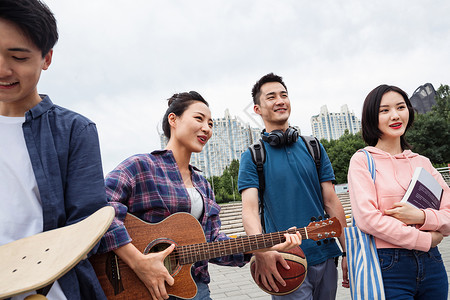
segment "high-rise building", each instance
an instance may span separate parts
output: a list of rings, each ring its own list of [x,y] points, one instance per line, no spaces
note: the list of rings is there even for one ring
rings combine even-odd
[[[224,118],[213,119],[213,135],[200,153],[193,153],[191,159],[191,164],[203,171],[202,175],[208,178],[212,176],[221,176],[226,167],[229,166],[234,159],[240,160],[241,154],[246,151],[248,147],[259,139],[261,130],[257,128],[253,128],[236,117],[232,118],[227,108]],[[162,149],[167,144],[167,140],[164,135],[160,135]]]
[[[347,105],[342,105],[340,113],[329,113],[326,105],[321,107],[320,114],[311,117],[312,134],[319,139],[327,139],[328,141],[338,139],[345,133],[347,129],[349,133],[354,134],[360,131],[361,127],[361,123],[359,119],[355,116],[353,112],[349,112]]]

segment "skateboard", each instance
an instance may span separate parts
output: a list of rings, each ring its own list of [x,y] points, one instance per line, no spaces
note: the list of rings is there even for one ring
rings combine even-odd
[[[54,282],[65,274],[83,259],[85,259],[90,250],[95,246],[109,227],[115,215],[114,208],[109,205],[100,209],[85,219],[77,223],[60,228],[44,232],[31,236],[0,246],[0,256],[2,260],[0,263],[0,299],[4,299],[27,292],[42,288]]]

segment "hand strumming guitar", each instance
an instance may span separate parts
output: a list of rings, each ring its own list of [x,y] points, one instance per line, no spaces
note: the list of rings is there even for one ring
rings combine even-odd
[[[144,254],[139,251],[132,243],[130,243],[115,250],[114,251],[122,260],[126,262],[146,286],[150,293],[153,300],[169,299],[165,286],[166,281],[170,286],[174,284],[174,279],[165,267],[163,263],[165,257],[171,253],[174,249],[176,245],[172,245],[163,251],[154,253]]]

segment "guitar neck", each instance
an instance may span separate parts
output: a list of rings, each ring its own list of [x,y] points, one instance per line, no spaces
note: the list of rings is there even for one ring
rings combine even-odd
[[[221,241],[217,241],[209,243],[194,244],[177,247],[174,253],[177,257],[178,260],[181,265],[194,263],[203,260],[207,260],[218,257],[248,252],[271,247],[277,244],[284,242],[286,239],[284,236],[285,233],[290,233],[292,234],[299,230],[303,240],[308,238],[305,228],[301,228],[299,229],[294,229],[278,232],[240,237]]]

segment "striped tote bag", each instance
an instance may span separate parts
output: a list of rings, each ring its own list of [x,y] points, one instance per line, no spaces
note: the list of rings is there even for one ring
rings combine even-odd
[[[346,247],[351,296],[353,300],[368,300],[370,299],[381,300],[385,299],[384,289],[379,261],[374,238],[370,235],[363,232],[356,226],[354,217],[352,221],[352,226],[344,228]],[[370,153],[363,149],[359,150],[366,154],[368,160],[369,170],[375,182],[375,164],[373,158]]]

